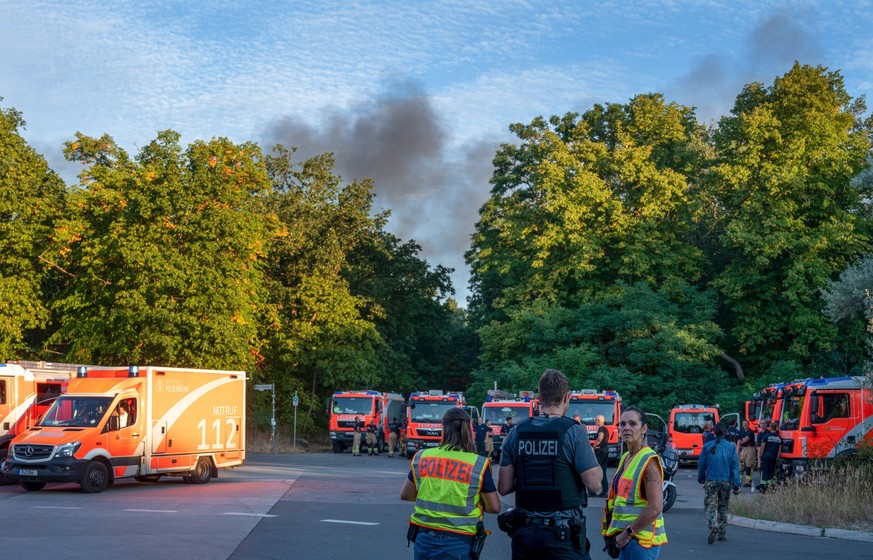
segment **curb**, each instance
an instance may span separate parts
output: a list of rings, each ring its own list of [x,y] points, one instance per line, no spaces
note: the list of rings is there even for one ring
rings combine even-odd
[[[736,526],[760,530],[807,536],[867,542],[873,543],[873,533],[869,532],[848,530],[832,528],[824,528],[784,523],[766,520],[752,519],[728,514],[728,523]]]

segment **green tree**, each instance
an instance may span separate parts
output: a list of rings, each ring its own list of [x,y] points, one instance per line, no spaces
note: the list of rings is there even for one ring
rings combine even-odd
[[[723,214],[719,252],[714,260],[724,263],[713,284],[720,292],[726,313],[723,320],[736,352],[761,370],[777,360],[797,360],[808,365],[833,349],[838,330],[822,313],[821,289],[854,258],[870,248],[870,222],[863,214],[863,196],[869,196],[850,182],[864,167],[871,145],[860,115],[865,107],[846,93],[840,73],[798,64],[768,88],[750,83],[738,97],[731,115],[721,120],[715,138],[718,158],[709,177]]]
[[[236,145],[223,138],[196,142],[183,151],[177,132],[165,131],[140,151],[135,161],[108,136],[93,138],[78,134],[66,147],[67,158],[87,165],[80,176],[83,187],[72,195],[68,212],[55,229],[51,251],[55,267],[69,278],[52,302],[57,328],[49,342],[70,361],[96,363],[155,363],[164,365],[230,369],[250,369],[259,346],[257,324],[263,299],[261,266],[271,233],[263,217],[248,210],[249,198],[270,187],[258,147],[251,144]]]
[[[371,217],[372,181],[354,181],[344,186],[333,170],[333,155],[325,154],[294,165],[292,161],[293,151],[277,145],[275,152],[266,159],[272,189],[269,194],[255,201],[259,212],[276,217],[282,229],[270,246],[267,261],[269,303],[261,329],[265,345],[262,359],[264,379],[275,381],[282,400],[286,403],[295,390],[300,391],[304,415],[302,429],[308,430],[315,426],[315,411],[321,411],[320,404],[332,390],[377,386],[380,378],[379,355],[385,344],[373,321],[383,311],[366,297],[353,293],[345,276],[349,269],[349,254],[371,240],[384,222],[384,216]],[[285,418],[292,412],[286,408]]]
[[[19,131],[26,126],[21,114],[15,110],[0,108],[0,360],[26,357],[30,345],[34,342],[33,333],[45,327],[49,318],[44,287],[48,279],[45,264],[41,259],[54,219],[65,210],[65,186],[60,177],[50,170],[44,158],[26,143]]]
[[[692,243],[701,206],[695,185],[687,180],[705,159],[704,131],[689,108],[665,101],[661,95],[638,95],[626,105],[598,105],[581,115],[535,119],[530,125],[514,124],[510,128],[520,139],[519,145],[504,145],[496,156],[491,195],[482,208],[467,261],[471,266],[474,294],[471,307],[477,326],[505,318],[504,311],[538,300],[569,307],[589,299],[618,280],[633,282],[642,280],[657,285],[676,277],[693,284],[700,278],[705,264],[702,251]]]

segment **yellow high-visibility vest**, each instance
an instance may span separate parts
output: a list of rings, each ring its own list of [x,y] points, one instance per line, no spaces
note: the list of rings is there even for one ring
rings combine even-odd
[[[483,516],[483,505],[479,493],[481,489],[486,468],[490,469],[490,460],[470,452],[455,451],[442,447],[422,451],[416,454],[412,461],[412,469],[417,491],[415,510],[410,519],[411,523],[427,528],[474,536],[478,522]]]
[[[622,473],[617,483],[610,486],[609,496],[607,500],[603,522],[602,535],[611,536],[619,534],[639,518],[649,501],[642,497],[642,476],[649,462],[654,460],[663,478],[663,471],[658,454],[648,447],[643,447],[631,460],[627,466],[622,472],[622,468],[628,457],[628,451],[621,458],[617,471]],[[646,548],[663,545],[667,542],[663,516],[661,512],[653,523],[633,533],[633,537],[637,539],[640,545]],[[611,514],[611,520],[607,526],[607,519]]]

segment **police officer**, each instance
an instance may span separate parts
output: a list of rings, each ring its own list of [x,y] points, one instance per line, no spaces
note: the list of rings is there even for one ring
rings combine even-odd
[[[778,433],[779,426],[778,422],[773,421],[759,434],[758,445],[758,459],[761,470],[760,485],[760,490],[764,493],[772,482],[781,452],[783,440]]]
[[[400,424],[395,416],[389,424],[389,443],[388,456],[393,457],[395,451],[399,440],[400,430]]]
[[[601,489],[602,473],[590,445],[586,428],[563,416],[569,407],[569,383],[565,375],[558,370],[548,369],[541,376],[538,388],[542,406],[540,415],[520,422],[504,441],[498,480],[498,494],[505,495],[515,491],[516,512],[509,533],[512,540],[512,556],[513,560],[574,559],[589,560],[584,518],[581,511],[587,504],[586,490],[597,494]]]

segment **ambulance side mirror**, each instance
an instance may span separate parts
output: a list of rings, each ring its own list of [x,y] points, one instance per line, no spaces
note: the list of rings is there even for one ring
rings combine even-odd
[[[107,422],[108,431],[116,431],[120,429],[119,422],[119,417],[114,415],[110,417],[108,423]]]

